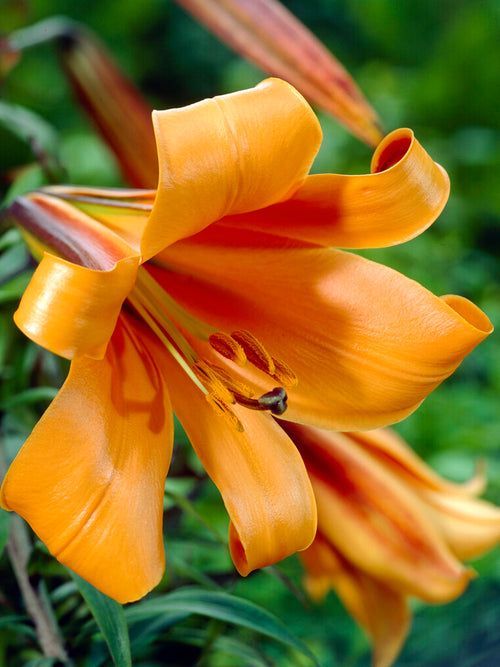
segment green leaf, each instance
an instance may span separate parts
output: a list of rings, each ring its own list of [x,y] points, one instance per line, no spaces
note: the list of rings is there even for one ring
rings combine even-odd
[[[230,637],[220,636],[216,638],[210,651],[212,660],[215,653],[230,655],[238,659],[237,664],[247,667],[263,667],[265,660],[264,656],[251,645],[236,638]],[[178,627],[172,630],[169,637],[180,642],[193,645],[202,648],[206,645],[207,639],[205,631],[191,628]]]
[[[25,405],[35,403],[39,401],[52,401],[55,397],[58,391],[55,387],[36,387],[27,389],[5,399],[4,401],[0,402],[0,410],[4,411],[20,405]]]
[[[20,243],[10,245],[0,256],[0,283],[4,283],[14,275],[27,268],[29,260],[29,256],[25,244]]]
[[[48,183],[47,175],[39,164],[34,164],[24,168],[10,187],[3,202],[4,207],[8,205],[17,197],[21,195],[34,190]]]
[[[130,628],[130,637],[134,653],[143,651],[156,640],[159,635],[167,629],[178,624],[190,616],[188,612],[174,612],[164,613],[154,617],[150,617],[134,624]],[[128,618],[127,613],[128,610],[125,611],[126,618]]]
[[[21,106],[0,101],[0,125],[32,147],[34,141],[39,148],[52,154],[56,152],[58,144],[58,138],[56,132],[49,123],[35,113]]]
[[[142,602],[136,606],[128,608],[125,612],[128,623],[138,622],[165,613],[170,614],[174,611],[198,614],[244,627],[276,640],[302,653],[317,665],[317,660],[305,644],[289,632],[285,625],[276,617],[253,603],[226,593],[208,591],[195,587],[190,587],[177,590],[167,595]]]
[[[71,575],[75,581],[95,620],[108,646],[113,661],[117,667],[132,667],[129,636],[122,606],[96,589],[82,578],[70,571]]]
[[[35,658],[24,664],[24,667],[51,667],[57,663],[58,659],[54,657],[42,657],[38,658]]]
[[[0,304],[19,300],[23,294],[32,276],[32,271],[30,270],[15,276],[5,283],[0,286]]]

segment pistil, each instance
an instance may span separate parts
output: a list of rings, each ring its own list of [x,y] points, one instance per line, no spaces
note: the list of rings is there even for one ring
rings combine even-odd
[[[184,331],[196,339],[209,344],[220,356],[242,367],[248,363],[272,378],[287,386],[293,386],[297,380],[295,374],[285,363],[271,355],[257,338],[247,331],[237,330],[230,335],[216,330],[184,310],[154,279],[145,267],[140,267],[134,288],[129,296],[129,301],[138,314],[158,337],[172,356],[205,397],[214,410],[241,432],[244,427],[231,406],[238,405],[253,410],[268,411],[277,416],[282,415],[287,407],[287,394],[283,386],[278,386],[257,398],[246,384],[237,378],[226,368],[219,367],[198,354],[188,340]]]

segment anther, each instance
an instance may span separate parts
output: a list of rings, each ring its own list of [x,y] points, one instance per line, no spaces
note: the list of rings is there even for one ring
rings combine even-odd
[[[291,367],[280,359],[273,357],[275,367],[275,371],[272,377],[281,385],[287,387],[294,387],[298,384],[298,379]]]
[[[235,399],[230,389],[225,384],[223,380],[207,363],[200,359],[193,365],[192,369],[194,373],[206,389],[209,395],[212,395],[226,405],[236,403]]]
[[[210,367],[213,373],[217,376],[230,392],[246,396],[250,398],[255,394],[250,387],[240,380],[234,377],[225,369],[210,363]]]
[[[257,368],[272,376],[275,372],[275,365],[273,359],[261,343],[253,335],[246,331],[242,330],[232,332],[231,337],[234,340],[242,347],[248,360]]]
[[[232,427],[236,428],[237,431],[242,432],[244,431],[244,426],[234,412],[230,408],[230,407],[218,398],[211,394],[207,394],[205,397],[207,401],[215,411],[219,415],[225,419]]]
[[[217,332],[209,335],[209,342],[212,348],[222,356],[228,359],[241,367],[245,364],[247,359],[243,347],[232,337],[222,332]]]

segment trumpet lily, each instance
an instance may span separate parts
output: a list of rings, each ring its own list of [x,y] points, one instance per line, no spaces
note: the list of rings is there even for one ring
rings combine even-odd
[[[356,433],[333,433],[302,425],[283,423],[283,428],[296,444],[303,457],[314,489],[318,512],[318,533],[311,547],[300,554],[306,571],[305,584],[312,597],[321,600],[331,588],[335,590],[350,613],[370,635],[374,645],[374,666],[387,667],[396,657],[408,632],[410,617],[407,601],[410,595],[435,604],[447,602],[461,594],[474,572],[460,562],[481,555],[500,542],[500,509],[477,497],[484,485],[483,475],[478,475],[465,485],[448,482],[432,471],[393,430],[385,429]]]
[[[303,461],[294,443],[272,416],[331,429],[371,428],[399,420],[413,410],[492,329],[487,317],[469,301],[453,296],[438,298],[415,282],[383,266],[327,246],[378,247],[409,240],[431,224],[446,203],[449,185],[445,171],[431,160],[409,130],[395,131],[380,144],[373,158],[371,174],[361,176],[307,175],[322,139],[319,124],[307,103],[288,83],[271,78],[255,88],[154,114],[160,174],[157,191],[78,189],[59,185],[17,199],[6,212],[21,228],[40,262],[16,312],[16,324],[37,343],[73,361],[67,380],[11,466],[1,489],[1,505],[21,513],[57,558],[107,594],[122,602],[140,598],[157,583],[163,571],[162,494],[172,448],[172,408],[180,419],[204,467],[219,488],[230,516],[229,541],[232,558],[242,575],[310,546],[316,531],[316,503]]]

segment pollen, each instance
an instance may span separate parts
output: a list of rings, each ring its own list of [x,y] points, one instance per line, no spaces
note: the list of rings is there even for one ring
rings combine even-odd
[[[225,419],[231,427],[236,428],[237,431],[244,432],[244,426],[231,408],[217,397],[212,394],[207,394],[205,397],[207,401],[218,415],[219,415]]]
[[[234,377],[226,370],[216,365],[210,364],[211,369],[231,392],[246,396],[250,398],[255,394],[250,387],[239,379]]]
[[[233,362],[240,367],[244,366],[247,360],[245,352],[242,346],[232,337],[222,332],[217,332],[209,335],[209,342],[212,348],[222,356],[227,359]]]
[[[215,397],[223,404],[234,404],[236,401],[233,394],[226,384],[209,365],[209,364],[198,358],[198,361],[193,365],[192,369],[196,376],[207,390],[207,395],[211,395]]]
[[[273,373],[273,377],[279,385],[286,387],[295,387],[298,382],[297,376],[290,366],[280,359],[273,357],[275,368],[275,372]]]
[[[275,372],[275,366],[273,358],[258,339],[249,332],[242,330],[232,332],[231,338],[238,343],[244,351],[248,360],[257,368],[272,376]]]
[[[269,412],[274,415],[282,415],[287,407],[287,394],[285,388],[294,386],[297,382],[297,377],[291,368],[280,359],[273,357],[259,340],[246,330],[236,330],[229,334],[219,331],[197,319],[173,300],[145,269],[140,269],[135,286],[128,298],[129,303],[156,335],[190,379],[202,393],[217,414],[221,416],[234,428],[242,432],[244,427],[233,407],[237,405],[253,410]],[[248,363],[263,372],[279,386],[255,398],[254,390],[249,386],[225,364],[216,365],[200,354],[197,341],[207,344],[218,354],[241,368]]]

